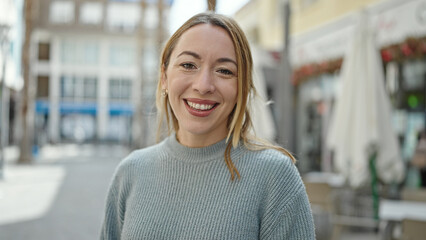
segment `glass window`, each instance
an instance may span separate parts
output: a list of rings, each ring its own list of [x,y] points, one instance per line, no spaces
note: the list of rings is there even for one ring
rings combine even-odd
[[[135,64],[136,60],[136,52],[135,47],[127,45],[112,45],[110,48],[109,61],[110,65],[115,66],[130,66]]]
[[[147,75],[150,76],[157,74],[157,66],[158,62],[157,59],[159,55],[158,54],[157,49],[154,44],[148,44],[144,49],[142,57],[143,61],[142,65],[144,72],[146,72]]]
[[[48,43],[39,43],[38,46],[38,60],[43,60],[48,61],[50,58],[50,44]]]
[[[110,99],[114,99],[115,100],[120,99],[120,80],[116,79],[111,79],[109,83],[109,95]]]
[[[423,89],[425,78],[424,80],[424,75],[426,71],[426,66],[424,61],[422,60],[414,60],[412,61],[407,61],[403,63],[403,71],[404,85],[404,89],[408,90]]]
[[[140,20],[141,14],[139,5],[132,4],[126,3],[120,3],[116,2],[114,3],[110,3],[107,8],[107,25],[109,29],[114,31],[133,32],[138,24]]]
[[[83,100],[85,94],[84,82],[84,78],[74,77],[74,99],[75,101],[79,101]]]
[[[50,7],[49,18],[51,22],[56,23],[70,23],[74,21],[74,2],[72,1],[68,1],[62,0],[64,1],[52,1]]]
[[[64,100],[77,102],[80,101],[87,101],[91,102],[97,100],[97,77],[85,77],[65,76],[61,76],[61,98]]]
[[[109,84],[109,97],[111,101],[123,101],[127,102],[130,101],[132,93],[132,83],[130,79],[124,79],[117,78],[113,79],[110,79]]]
[[[130,100],[131,95],[132,85],[130,80],[122,80],[121,83],[121,98],[126,100]]]
[[[94,65],[98,64],[99,47],[96,43],[91,41],[83,42],[77,42],[69,40],[62,41],[61,52],[61,61],[63,64],[80,65]]]
[[[97,79],[93,77],[88,77],[84,78],[84,99],[89,100],[96,100],[97,94]]]
[[[68,76],[61,76],[61,98],[64,99],[70,99],[74,98],[74,80],[72,77]]]
[[[99,49],[97,44],[94,42],[88,42],[84,44],[83,47],[82,51],[84,55],[83,59],[81,59],[81,63],[82,62],[89,65],[96,65],[98,62]]]
[[[47,76],[37,76],[37,98],[48,98],[49,96],[49,77]]]
[[[86,24],[95,24],[93,25],[100,24],[102,21],[102,5],[101,3],[93,2],[86,2],[81,5],[80,12],[80,22]]]
[[[61,47],[61,62],[65,64],[71,64],[76,62],[76,50],[77,48],[75,42],[69,41],[63,41]]]
[[[145,27],[150,29],[154,29],[158,27],[158,9],[156,5],[149,5],[145,11],[145,18],[144,16],[145,23]]]
[[[401,91],[400,101],[398,105],[399,108],[406,109],[410,111],[424,111],[426,106],[425,105],[425,97],[426,67],[425,63],[423,59],[419,59],[417,60],[410,60],[403,62],[402,67],[402,85],[403,91]]]

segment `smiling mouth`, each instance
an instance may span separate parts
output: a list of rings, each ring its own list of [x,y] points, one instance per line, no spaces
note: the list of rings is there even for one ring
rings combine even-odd
[[[185,100],[186,104],[192,109],[198,111],[208,111],[212,109],[218,105],[217,103],[213,104],[208,104],[198,103],[192,102],[188,100]]]

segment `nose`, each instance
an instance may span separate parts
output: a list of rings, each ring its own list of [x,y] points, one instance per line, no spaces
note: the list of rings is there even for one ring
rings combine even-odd
[[[208,93],[212,93],[215,91],[214,78],[213,73],[207,69],[202,69],[204,70],[200,71],[193,83],[193,89],[197,91],[201,94],[203,95]]]

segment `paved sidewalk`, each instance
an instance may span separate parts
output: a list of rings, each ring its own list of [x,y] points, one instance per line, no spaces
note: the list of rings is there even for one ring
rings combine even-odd
[[[103,218],[104,202],[111,177],[115,168],[121,159],[129,153],[128,149],[115,145],[87,145],[65,144],[64,145],[46,146],[40,150],[39,154],[31,165],[14,165],[18,155],[17,148],[9,147],[6,151],[5,178],[0,183],[0,239],[17,240],[22,239],[41,239],[46,240],[53,239],[69,240],[76,239],[97,239]]]
[[[45,214],[51,205],[56,195],[65,175],[65,171],[63,167],[57,166],[44,166],[40,165],[30,166],[29,165],[25,166],[8,165],[5,172],[4,181],[0,181],[0,225],[14,223],[21,221],[39,218]]]

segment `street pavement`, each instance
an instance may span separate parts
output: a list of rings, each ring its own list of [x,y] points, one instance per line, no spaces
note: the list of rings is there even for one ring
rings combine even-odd
[[[86,240],[99,239],[99,233],[102,222],[106,196],[108,187],[115,168],[121,159],[130,152],[127,148],[116,145],[83,145],[67,144],[69,145],[49,146],[42,148],[32,165],[14,165],[14,156],[9,157],[4,169],[5,177],[0,183],[0,240],[40,240]],[[14,150],[10,150],[8,155],[13,155]]]

